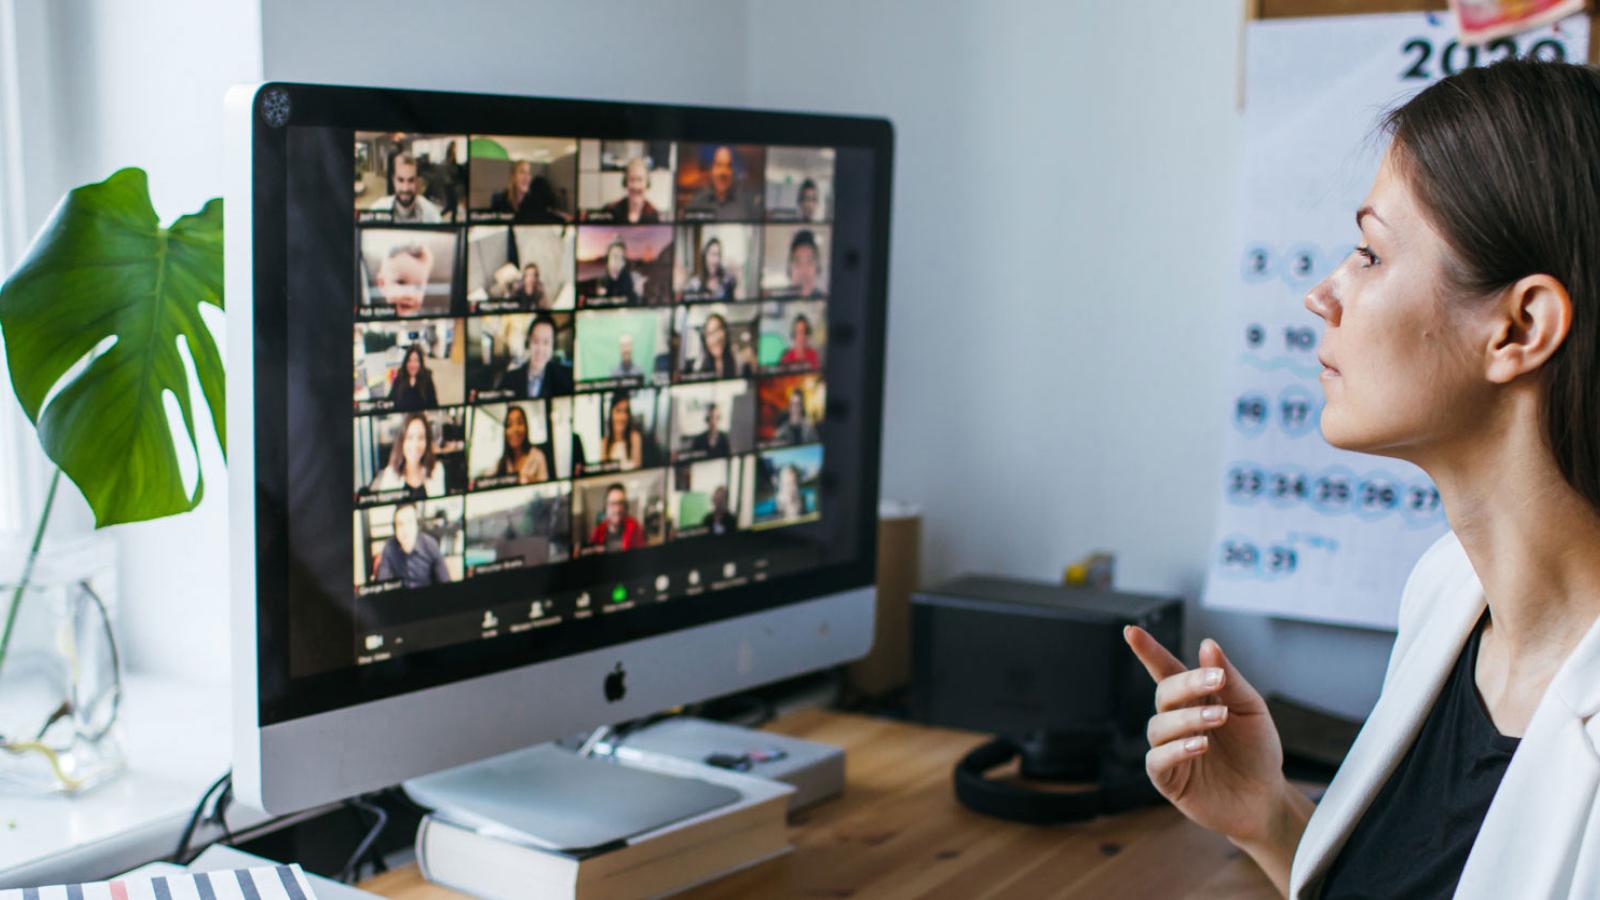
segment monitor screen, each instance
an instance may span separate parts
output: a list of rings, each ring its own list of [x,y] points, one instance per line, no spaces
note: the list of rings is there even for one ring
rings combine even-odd
[[[740,111],[285,85],[292,111],[284,123],[255,123],[255,404],[259,673],[262,725],[683,628],[871,583],[886,280],[888,129],[881,121]]]

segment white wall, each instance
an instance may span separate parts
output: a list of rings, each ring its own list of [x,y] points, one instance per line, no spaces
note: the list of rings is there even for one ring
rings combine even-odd
[[[973,570],[1054,579],[1066,561],[1099,546],[1117,550],[1122,588],[1198,594],[1209,550],[1221,448],[1222,318],[1237,253],[1233,206],[1239,130],[1235,107],[1239,4],[997,2],[984,0],[774,3],[703,0],[665,4],[643,2],[416,4],[399,16],[393,3],[265,0],[263,65],[266,78],[605,98],[749,105],[882,114],[896,122],[898,141],[885,441],[885,494],[925,505],[927,581]],[[1376,697],[1391,635],[1205,612],[1190,603],[1190,644],[1214,634],[1258,684],[1349,714],[1364,714]]]
[[[38,227],[61,194],[75,185],[101,180],[123,166],[140,166],[147,170],[153,204],[165,223],[197,209],[223,191],[221,100],[230,84],[261,80],[259,7],[248,0],[163,0],[159,3],[129,3],[124,0],[19,0],[41,43],[30,47],[47,56],[42,79],[24,85],[32,100],[23,135],[32,151],[27,158],[29,231]],[[117,528],[122,615],[129,667],[220,683],[227,679],[227,527],[226,472],[202,401],[196,422],[207,493],[194,514]],[[74,494],[63,518],[83,527],[93,523],[81,498]]]
[[[391,0],[261,0],[265,72],[269,80],[620,99],[664,102],[690,100],[713,105],[737,104],[744,100],[744,53],[750,4],[736,0],[677,0],[668,4],[646,0],[585,0],[581,2],[528,2],[524,0],[474,0],[470,2],[395,3]]]
[[[1221,470],[1223,317],[1237,257],[1234,200],[1241,129],[1235,107],[1240,5],[1132,0],[1111,4],[963,0],[940,4],[938,17],[912,0],[868,3],[822,0],[803,5],[754,3],[749,54],[752,104],[878,113],[894,119],[898,131],[885,449],[885,494],[924,504],[928,580],[976,570],[1052,580],[1067,561],[1101,546],[1117,551],[1119,588],[1197,595],[1203,581]],[[1203,636],[1214,635],[1258,685],[1351,715],[1364,715],[1376,698],[1392,635],[1210,612],[1188,604],[1190,652]]]

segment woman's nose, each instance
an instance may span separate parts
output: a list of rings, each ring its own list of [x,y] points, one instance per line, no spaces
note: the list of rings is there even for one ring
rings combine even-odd
[[[1337,325],[1341,311],[1341,307],[1333,292],[1331,276],[1318,283],[1306,296],[1304,301],[1306,309],[1321,318],[1330,325]]]

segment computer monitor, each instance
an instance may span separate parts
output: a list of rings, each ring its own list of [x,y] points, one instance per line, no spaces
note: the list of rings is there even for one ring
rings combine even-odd
[[[237,89],[228,97],[227,294],[236,794],[272,813],[302,809],[545,740],[851,660],[871,646],[893,129],[884,119],[277,83]]]

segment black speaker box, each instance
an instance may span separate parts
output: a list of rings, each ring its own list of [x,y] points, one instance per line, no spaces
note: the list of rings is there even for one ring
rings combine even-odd
[[[1154,684],[1122,638],[1122,628],[1130,623],[1144,628],[1176,655],[1182,636],[1182,598],[1097,590],[989,576],[965,576],[912,596],[912,716],[925,723],[992,733],[1021,740],[1037,733],[1098,734],[1143,740],[1145,724],[1153,710]]]

